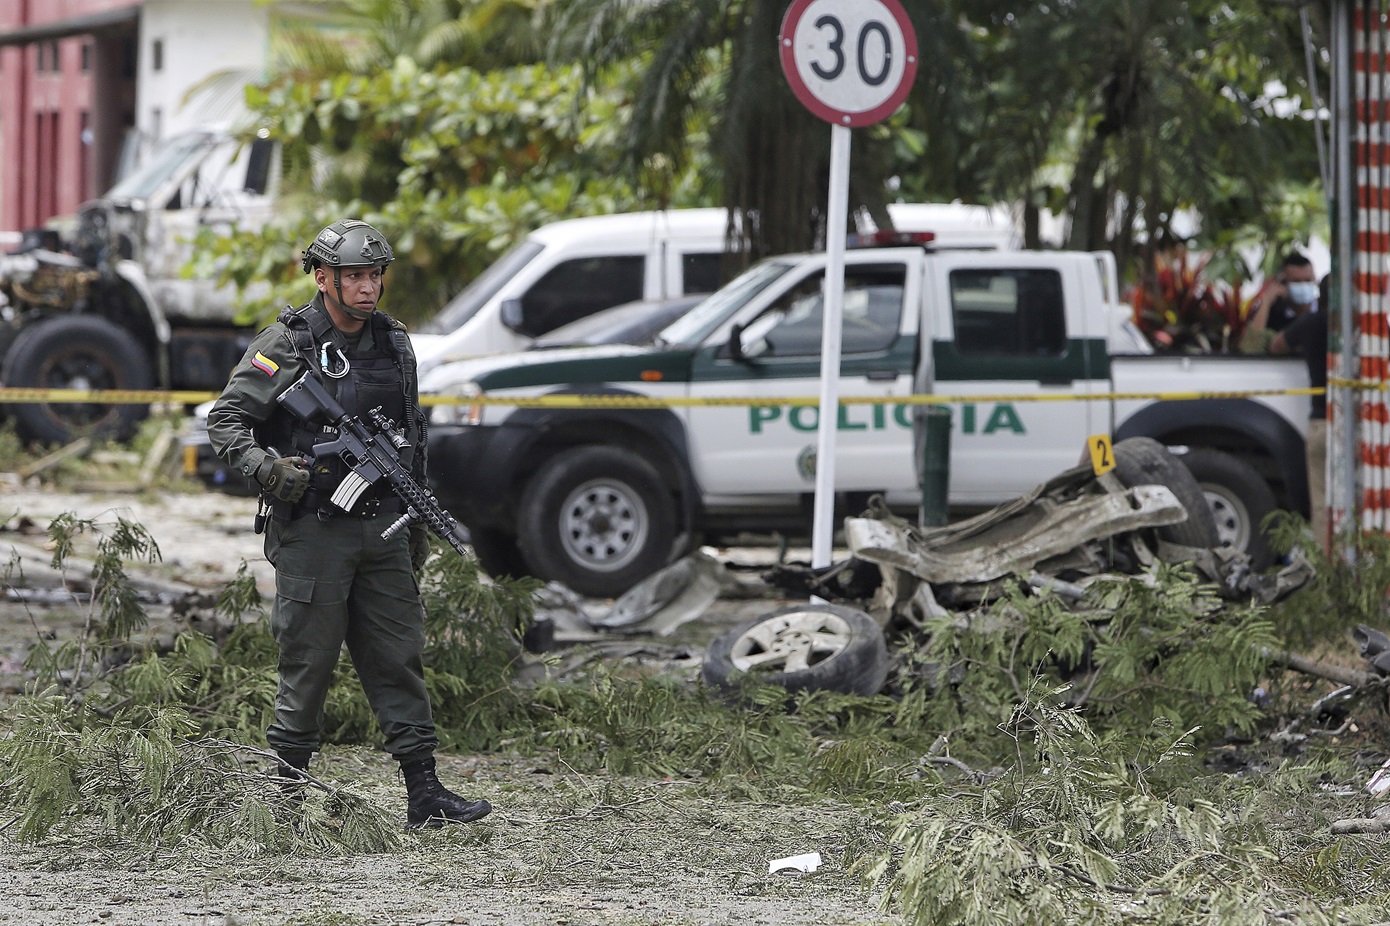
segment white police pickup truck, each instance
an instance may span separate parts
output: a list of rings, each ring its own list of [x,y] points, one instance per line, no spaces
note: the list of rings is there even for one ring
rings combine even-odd
[[[699,536],[710,542],[744,531],[808,533],[811,522],[818,409],[783,399],[818,395],[824,253],[772,257],[750,269],[664,330],[656,344],[537,352],[444,365],[422,379],[422,391],[456,397],[487,396],[489,403],[436,405],[431,412],[430,472],[437,497],[470,529],[476,552],[488,571],[558,580],[585,595],[615,596],[682,553]],[[1303,442],[1309,408],[1307,396],[1282,394],[1162,401],[1124,393],[1274,391],[1307,388],[1307,373],[1301,361],[1252,356],[1153,356],[1117,301],[1114,267],[1107,254],[947,249],[915,244],[850,250],[846,256],[840,397],[878,397],[874,404],[843,403],[837,418],[836,510],[856,515],[873,493],[909,514],[921,503],[912,444],[914,405],[891,399],[927,391],[946,398],[953,411],[948,499],[954,508],[977,508],[1007,501],[1080,460],[1089,434],[1154,437],[1182,455],[1211,501],[1223,541],[1248,550],[1258,566],[1268,562],[1258,519],[1276,505],[1304,512],[1308,504]],[[580,408],[508,406],[497,399],[567,394],[609,396],[619,400]],[[620,396],[683,400],[667,409],[624,408]],[[699,403],[725,397],[747,397],[747,404]]]

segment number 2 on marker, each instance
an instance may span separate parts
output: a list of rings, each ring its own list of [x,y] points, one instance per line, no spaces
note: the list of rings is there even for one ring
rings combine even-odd
[[[1091,459],[1093,470],[1096,475],[1102,475],[1115,467],[1116,463],[1110,437],[1105,434],[1099,434],[1087,438],[1087,446]]]

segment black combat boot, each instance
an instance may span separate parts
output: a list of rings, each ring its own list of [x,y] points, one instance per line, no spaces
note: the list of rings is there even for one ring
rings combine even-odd
[[[433,755],[425,758],[401,761],[401,769],[408,791],[408,828],[441,827],[445,822],[466,823],[480,819],[492,811],[492,806],[485,800],[469,801],[446,789],[436,777],[436,762]]]
[[[294,750],[286,749],[277,751],[278,761],[275,774],[281,779],[280,787],[287,795],[299,800],[304,796],[305,781],[302,773],[307,771],[313,752],[309,750]]]

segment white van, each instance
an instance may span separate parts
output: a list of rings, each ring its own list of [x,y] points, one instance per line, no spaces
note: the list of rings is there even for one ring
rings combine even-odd
[[[689,293],[711,293],[721,285],[727,217],[724,209],[704,208],[595,216],[555,222],[538,229],[496,261],[447,304],[436,317],[411,333],[421,372],[447,361],[520,350],[529,346],[534,339],[562,325],[611,306],[641,300],[663,299]]]
[[[612,306],[640,300],[662,300],[686,294],[714,292],[723,283],[727,214],[723,208],[701,208],[595,216],[555,222],[541,227],[491,265],[429,321],[411,333],[421,373],[443,363],[521,350],[552,329]],[[956,204],[892,204],[888,209],[898,229],[936,231],[939,247],[1016,248],[1018,237],[1005,209]],[[860,231],[873,231],[871,223]]]

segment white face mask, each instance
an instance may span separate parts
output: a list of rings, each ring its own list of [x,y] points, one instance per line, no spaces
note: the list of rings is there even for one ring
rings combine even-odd
[[[1303,281],[1293,281],[1286,284],[1287,293],[1290,301],[1298,305],[1309,305],[1317,299],[1318,293],[1318,287],[1315,282]]]

